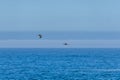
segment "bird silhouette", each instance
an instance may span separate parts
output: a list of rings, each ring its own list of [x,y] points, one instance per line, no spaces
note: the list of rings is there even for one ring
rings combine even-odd
[[[41,40],[42,36],[41,33],[40,35],[39,33],[38,35]]]

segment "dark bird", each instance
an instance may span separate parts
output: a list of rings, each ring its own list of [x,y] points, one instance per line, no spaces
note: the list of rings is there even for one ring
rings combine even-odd
[[[68,45],[68,43],[64,43],[64,45]]]
[[[40,33],[38,36],[41,40],[42,36]]]

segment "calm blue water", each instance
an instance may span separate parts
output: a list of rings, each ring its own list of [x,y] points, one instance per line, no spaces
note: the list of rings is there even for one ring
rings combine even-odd
[[[120,49],[84,49],[80,48],[82,49],[0,49],[0,80],[120,80]]]

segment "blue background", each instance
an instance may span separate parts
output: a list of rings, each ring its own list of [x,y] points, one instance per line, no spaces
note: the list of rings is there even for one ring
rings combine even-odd
[[[119,11],[120,4],[119,6],[120,2],[119,0],[33,0],[0,0],[0,31],[120,31],[120,9]]]

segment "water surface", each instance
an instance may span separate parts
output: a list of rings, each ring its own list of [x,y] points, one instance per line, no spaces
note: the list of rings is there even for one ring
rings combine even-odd
[[[94,48],[88,49],[90,48],[75,48],[64,49],[64,48],[59,49],[54,49],[42,48],[38,49],[33,48],[25,49],[21,48],[15,49],[5,49],[1,48],[0,51],[0,80],[120,80],[120,49],[115,49],[111,48],[107,49],[100,48],[98,49]]]

